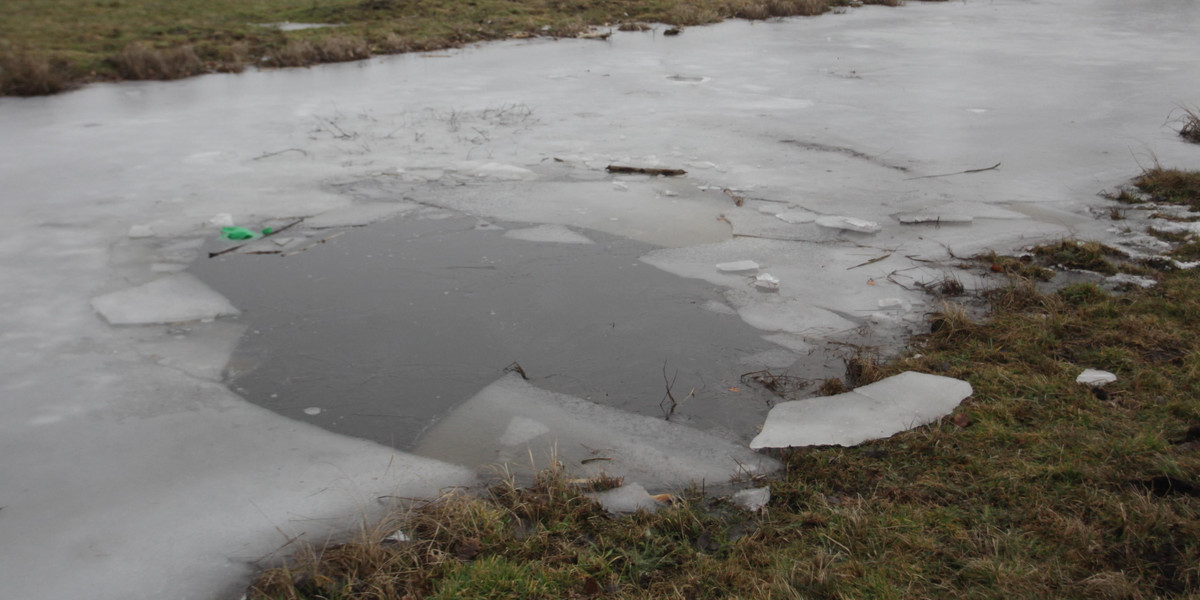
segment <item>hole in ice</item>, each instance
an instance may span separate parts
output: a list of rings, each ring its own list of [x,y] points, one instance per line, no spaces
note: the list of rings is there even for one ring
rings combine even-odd
[[[282,414],[336,431],[410,449],[425,429],[501,376],[506,366],[519,361],[533,385],[637,413],[662,418],[663,370],[673,375],[675,398],[688,398],[671,418],[704,429],[719,425],[749,440],[768,406],[746,394],[730,393],[740,373],[760,367],[740,361],[777,347],[735,315],[715,312],[707,308],[723,300],[720,289],[698,280],[681,278],[638,261],[653,246],[596,232],[495,222],[484,228],[474,216],[431,220],[412,215],[351,230],[309,251],[289,256],[232,254],[194,264],[191,272],[227,297],[244,313],[238,318],[249,326],[225,373],[230,386],[251,401]],[[595,243],[566,243],[573,232]]]

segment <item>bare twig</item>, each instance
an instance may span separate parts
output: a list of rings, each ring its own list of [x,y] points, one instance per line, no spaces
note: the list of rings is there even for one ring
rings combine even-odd
[[[726,188],[722,191],[734,201],[736,206],[740,207],[744,205],[745,197],[739,195],[733,192],[731,189]]]
[[[669,409],[664,409],[666,412],[665,419],[669,420],[678,404],[672,393],[672,389],[678,374],[677,370],[670,380],[667,379],[666,370],[666,363],[664,363],[662,370],[666,391],[663,399],[660,403],[660,409],[669,399]]]
[[[211,258],[233,252],[253,242],[247,242],[216,252],[210,252],[208,257]],[[265,234],[261,237],[264,238],[269,237],[277,234],[298,224],[304,220],[303,217],[285,226]],[[257,252],[260,254],[272,253],[274,252]]]
[[[506,373],[513,372],[517,373],[521,376],[524,381],[529,379],[524,369],[519,363],[514,361],[514,362],[507,366],[502,372]]]
[[[850,270],[875,263],[887,259],[893,254],[889,252],[889,253],[883,255],[869,260],[865,262],[850,267],[846,270]]]
[[[251,159],[256,161],[261,159],[279,155],[289,152],[300,152],[306,156],[310,156],[308,152],[302,149],[298,148],[289,148],[287,149],[270,153],[266,153],[253,159]]]
[[[906,178],[905,181],[912,180],[916,180],[928,178],[936,178],[952,176],[956,175],[976,173],[994,170],[1000,167],[1002,163],[999,162],[992,166],[985,168],[973,169],[950,173]]]

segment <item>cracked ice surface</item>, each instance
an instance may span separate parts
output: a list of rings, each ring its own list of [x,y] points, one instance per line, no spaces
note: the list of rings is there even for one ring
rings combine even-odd
[[[1136,173],[1129,153],[1154,155],[1166,166],[1194,167],[1196,153],[1161,123],[1174,104],[1192,102],[1200,76],[1197,3],[1130,0],[996,1],[866,8],[812,19],[693,28],[676,37],[617,32],[609,41],[512,42],[454,52],[450,58],[402,56],[307,69],[211,76],[180,82],[100,85],[49,99],[0,98],[0,218],[7,228],[0,242],[0,482],[0,579],[15,598],[215,598],[244,582],[250,561],[283,543],[275,527],[319,541],[322,531],[362,514],[377,494],[421,495],[467,478],[462,470],[306,426],[248,405],[213,379],[240,329],[218,322],[113,327],[94,312],[90,300],[160,280],[194,260],[221,212],[246,227],[368,203],[423,204],[421,210],[463,211],[476,216],[607,232],[665,246],[646,262],[728,287],[731,308],[797,352],[824,336],[865,324],[903,329],[920,318],[923,298],[898,286],[937,276],[926,261],[1068,236],[1116,236],[1088,213],[1097,193]],[[781,280],[777,293],[760,294],[747,276],[718,271],[715,264],[752,259]],[[682,178],[612,177],[603,168],[611,163],[687,169]],[[854,231],[817,225],[821,219],[879,225]],[[940,176],[999,164],[993,171]],[[746,200],[737,208],[724,189]]]

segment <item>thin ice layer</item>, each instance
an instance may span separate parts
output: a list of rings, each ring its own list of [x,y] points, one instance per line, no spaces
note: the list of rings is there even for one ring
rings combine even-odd
[[[92,300],[92,307],[112,325],[138,325],[181,322],[213,319],[217,317],[235,315],[240,313],[226,298],[190,274],[180,273],[131,288],[99,296]]]
[[[636,415],[569,396],[542,390],[511,374],[491,384],[436,425],[420,442],[415,452],[471,467],[483,467],[505,463],[546,468],[556,459],[573,472],[587,477],[605,473],[650,486],[681,486],[693,482],[724,482],[734,475],[771,472],[780,466],[776,461],[707,433],[658,418]]]
[[[933,421],[949,413],[973,392],[970,383],[947,377],[911,372],[906,372],[843,394],[781,403],[772,408],[760,434],[751,442],[750,447],[755,449],[829,445],[852,446],[869,440],[883,438]]]

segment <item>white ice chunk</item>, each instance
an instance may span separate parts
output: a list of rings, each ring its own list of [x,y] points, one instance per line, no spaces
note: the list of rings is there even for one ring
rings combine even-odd
[[[631,513],[643,510],[654,512],[664,506],[652,497],[643,486],[637,483],[630,483],[618,488],[599,493],[593,494],[592,497],[611,513]]]
[[[875,222],[853,217],[841,216],[822,216],[815,219],[816,224],[823,227],[865,233],[874,233],[881,230],[880,225]]]
[[[1114,382],[1117,380],[1117,376],[1113,373],[1101,370],[1091,369],[1085,369],[1076,379],[1077,383],[1083,384],[1095,387]]]
[[[814,222],[818,220],[818,215],[809,211],[803,210],[791,210],[773,215],[779,219],[791,224],[798,224]]]
[[[130,227],[128,234],[128,237],[135,239],[151,237],[155,235],[154,230],[149,225],[137,224]]]
[[[1142,288],[1150,288],[1157,285],[1157,281],[1152,278],[1133,275],[1125,273],[1120,273],[1106,278],[1106,282],[1116,285],[1123,285],[1128,284],[1135,285]]]
[[[772,408],[760,433],[749,446],[756,449],[822,445],[852,446],[869,440],[883,438],[933,421],[951,412],[964,399],[973,393],[970,384],[961,380],[909,371],[842,394],[781,403]]]
[[[764,291],[778,291],[780,283],[780,280],[776,277],[768,273],[761,273],[756,276],[754,284],[757,289]]]
[[[622,181],[613,181],[612,184],[612,188],[616,191],[628,191],[629,189],[628,184]]]
[[[737,504],[750,511],[755,512],[767,506],[770,500],[770,487],[761,487],[739,491],[732,495],[732,501]]]
[[[732,262],[720,263],[716,265],[716,269],[721,272],[738,273],[745,273],[756,272],[761,267],[757,262],[750,260],[741,260]]]
[[[92,301],[92,307],[111,324],[118,325],[168,323],[210,319],[238,314],[238,310],[224,297],[188,273],[180,273],[138,286],[96,297]]]
[[[208,224],[219,227],[230,227],[234,226],[234,219],[230,213],[219,213],[209,219]]]
[[[562,225],[551,224],[538,226],[531,228],[508,230],[503,237],[514,239],[535,242],[576,244],[594,244],[593,240]]]
[[[829,310],[802,301],[788,300],[780,302],[770,302],[756,303],[740,308],[738,312],[744,321],[752,326],[765,331],[784,332],[795,334],[824,334],[851,329],[859,325]]]
[[[312,228],[353,227],[367,225],[371,223],[390,218],[417,209],[419,205],[403,202],[377,202],[358,204],[328,211],[306,219],[304,224]]]
[[[303,410],[306,415],[315,416],[321,414],[322,410],[320,407],[310,407]]]
[[[472,467],[485,467],[499,463],[514,463],[528,468],[532,459],[536,468],[550,467],[555,459],[580,476],[592,477],[604,473],[659,485],[673,486],[702,481],[726,481],[734,474],[771,472],[779,467],[778,462],[708,433],[655,417],[638,415],[535,387],[514,374],[490,384],[444,419],[422,439],[415,452]],[[600,456],[612,460],[582,462]]]
[[[480,178],[504,181],[511,181],[532,180],[537,178],[536,174],[527,169],[513,165],[493,162],[489,162],[479,166],[473,170],[473,175]]]

